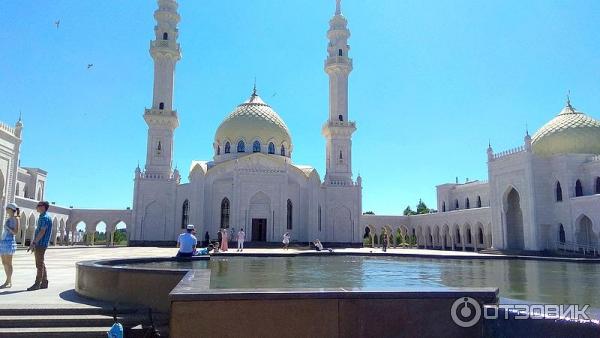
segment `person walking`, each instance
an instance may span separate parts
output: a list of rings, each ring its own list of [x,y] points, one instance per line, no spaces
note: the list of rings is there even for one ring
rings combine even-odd
[[[19,233],[20,223],[19,219],[20,213],[18,206],[14,203],[9,203],[6,207],[8,218],[5,223],[2,238],[0,241],[0,256],[6,276],[6,281],[0,287],[0,289],[11,288],[12,286],[12,272],[13,274],[12,258],[16,250],[16,241],[15,236]]]
[[[389,237],[387,231],[388,230],[384,228],[382,236],[382,251],[385,252],[387,251],[387,248],[389,244]]]
[[[240,228],[239,232],[237,234],[237,250],[238,252],[242,252],[244,247],[245,235],[243,228]]]
[[[285,232],[283,236],[283,241],[282,241],[284,245],[283,249],[286,250],[288,250],[289,245],[290,241],[290,236],[289,232]]]
[[[194,225],[189,224],[191,225],[187,225],[185,233],[180,234],[177,240],[177,246],[179,249],[176,257],[193,257],[197,244],[197,239],[194,235]]]
[[[26,290],[31,291],[48,288],[47,271],[45,265],[45,253],[50,240],[52,229],[52,221],[47,212],[49,208],[49,203],[46,201],[39,201],[36,207],[36,211],[40,214],[34,236],[34,240],[32,241],[28,250],[34,253],[37,272],[35,281],[33,285]]]
[[[224,252],[228,251],[228,245],[229,233],[228,229],[224,228],[226,229],[222,229],[222,237],[221,246],[220,250]]]

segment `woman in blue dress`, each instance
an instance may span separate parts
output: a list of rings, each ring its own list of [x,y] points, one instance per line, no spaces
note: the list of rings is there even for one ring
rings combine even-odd
[[[14,203],[9,203],[6,208],[8,219],[6,220],[0,241],[0,256],[6,275],[6,282],[0,286],[0,289],[9,288],[12,286],[12,272],[13,274],[12,257],[16,250],[16,242],[15,237],[19,231],[19,214],[20,214],[18,206]]]

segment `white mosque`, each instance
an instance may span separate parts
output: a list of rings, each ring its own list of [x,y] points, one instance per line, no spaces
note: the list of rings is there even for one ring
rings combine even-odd
[[[274,109],[261,99],[255,88],[247,100],[234,108],[217,129],[212,146],[214,154],[212,160],[191,160],[187,183],[182,183],[179,171],[173,168],[174,134],[179,124],[178,112],[173,107],[175,66],[181,57],[177,26],[180,20],[177,0],[157,0],[155,39],[150,43],[150,53],[154,61],[154,84],[152,108],[146,109],[143,115],[148,127],[146,167],[135,169],[133,207],[129,210],[86,210],[51,206],[55,221],[53,243],[68,243],[75,233],[76,224],[84,222],[88,233],[93,235],[99,222],[106,222],[108,233],[113,233],[118,222],[126,223],[130,245],[172,244],[186,224],[195,224],[201,234],[207,231],[213,239],[220,228],[245,228],[248,240],[255,242],[279,242],[285,232],[290,232],[294,241],[305,242],[318,238],[325,242],[352,244],[361,243],[366,232],[371,236],[381,234],[384,228],[390,233],[414,236],[420,247],[453,250],[476,250],[485,249],[541,251],[567,247],[577,250],[597,250],[600,230],[600,122],[574,108],[569,101],[561,112],[531,137],[526,133],[522,147],[496,153],[488,147],[488,180],[438,185],[437,190],[438,213],[409,216],[362,215],[362,179],[352,174],[352,137],[357,125],[349,120],[348,99],[348,79],[353,67],[348,41],[350,34],[339,0],[327,34],[329,40],[324,68],[329,78],[329,115],[321,129],[326,141],[326,171],[323,179],[312,166],[293,163],[294,146],[288,127]],[[19,239],[24,242],[31,236],[37,215],[32,211],[36,200],[44,198],[45,171],[39,169],[18,167],[19,149],[23,125],[20,120],[15,127],[0,125],[0,190],[3,204],[14,201],[23,206],[27,225]]]

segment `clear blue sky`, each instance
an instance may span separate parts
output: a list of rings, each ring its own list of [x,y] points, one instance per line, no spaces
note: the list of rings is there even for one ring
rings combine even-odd
[[[435,185],[460,179],[487,179],[486,150],[489,139],[496,151],[521,145],[527,122],[532,133],[560,111],[570,88],[574,107],[600,118],[600,1],[455,1],[343,0],[343,9],[352,32],[350,43],[355,67],[350,79],[350,118],[359,125],[353,141],[354,173],[363,175],[363,209],[382,214],[400,214],[407,204],[415,205],[419,197],[435,208]],[[0,56],[0,120],[14,124],[21,109],[25,125],[21,164],[48,170],[47,198],[58,204],[97,208],[122,208],[131,206],[134,170],[138,161],[144,166],[147,128],[141,114],[151,104],[153,69],[148,47],[153,35],[155,1],[147,0],[6,0],[0,2],[0,40],[3,46]],[[176,130],[175,161],[185,178],[191,161],[211,159],[214,132],[224,117],[250,94],[254,76],[258,79],[259,94],[281,115],[291,130],[294,146],[293,161],[315,166],[324,178],[324,140],[319,131],[327,117],[328,81],[323,69],[327,41],[325,35],[335,4],[335,0],[180,0],[180,41],[184,55],[177,67],[175,101],[182,125]],[[60,18],[59,30],[52,23]]]

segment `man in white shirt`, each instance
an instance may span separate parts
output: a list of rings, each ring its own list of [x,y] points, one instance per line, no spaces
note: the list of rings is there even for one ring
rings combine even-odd
[[[187,225],[186,232],[179,235],[177,242],[177,246],[179,250],[176,257],[192,257],[195,251],[197,243],[197,238],[193,235],[194,229],[194,225],[189,224],[191,225]]]
[[[245,239],[245,233],[242,227],[237,234],[237,241],[238,247],[237,251],[239,252],[243,251],[243,247]]]

